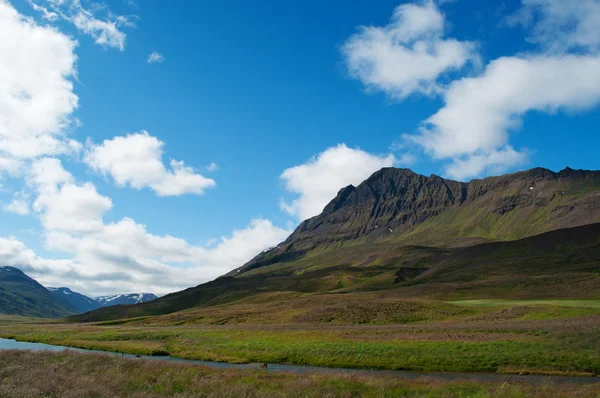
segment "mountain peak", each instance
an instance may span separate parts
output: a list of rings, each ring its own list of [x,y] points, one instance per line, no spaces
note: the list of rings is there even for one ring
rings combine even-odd
[[[336,196],[324,209],[322,213],[301,223],[288,239],[274,249],[259,255],[242,267],[227,275],[234,276],[246,270],[283,261],[291,261],[318,247],[354,241],[361,239],[404,239],[408,241],[418,234],[420,243],[428,239],[432,240],[430,244],[451,246],[497,239],[519,239],[556,228],[564,228],[582,225],[596,221],[600,215],[600,172],[566,169],[558,173],[540,167],[505,175],[464,182],[454,181],[432,174],[428,177],[416,173],[409,169],[388,167],[376,172],[356,187],[350,185],[340,190]],[[540,211],[548,219],[543,222],[526,221]],[[440,235],[440,226],[447,232]],[[492,227],[496,223],[500,223],[501,227]]]

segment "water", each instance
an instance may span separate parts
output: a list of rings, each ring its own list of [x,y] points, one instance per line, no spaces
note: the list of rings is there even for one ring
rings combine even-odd
[[[449,381],[456,380],[473,380],[485,382],[521,382],[531,384],[562,383],[572,383],[579,384],[600,383],[600,377],[579,377],[531,375],[527,376],[496,374],[473,373],[437,372],[422,372],[387,370],[353,369],[343,368],[333,368],[286,364],[268,364],[267,371],[278,372],[313,373],[345,373],[365,375],[384,375],[408,379],[415,379],[425,377]],[[167,361],[200,365],[222,369],[226,368],[233,369],[261,369],[260,364],[233,364],[221,362],[181,359],[168,356],[143,356],[85,349],[36,343],[24,342],[0,338],[0,350],[59,351],[67,350],[85,353],[99,353],[107,355],[144,360],[150,360]]]

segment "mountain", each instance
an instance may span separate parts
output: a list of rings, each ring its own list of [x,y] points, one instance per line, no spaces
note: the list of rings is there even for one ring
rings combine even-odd
[[[98,297],[94,299],[73,291],[65,287],[59,288],[48,288],[53,294],[64,302],[74,307],[78,313],[83,313],[95,310],[102,307],[106,307],[118,305],[129,305],[152,301],[158,297],[151,293],[135,293],[111,295]]]
[[[205,311],[216,305],[271,302],[277,297],[286,297],[286,305],[299,308],[307,293],[314,300],[352,300],[364,292],[380,292],[377,300],[389,297],[430,297],[434,298],[467,297],[537,297],[559,294],[565,297],[596,298],[600,293],[600,276],[597,257],[600,237],[600,217],[600,172],[566,169],[557,173],[541,168],[463,183],[444,179],[434,175],[427,177],[406,169],[384,168],[359,185],[344,187],[319,215],[303,222],[284,242],[260,254],[246,264],[216,280],[133,307],[115,307],[103,309],[72,319],[86,321],[166,314],[196,307]],[[457,279],[444,280],[450,269]],[[554,293],[545,287],[546,282],[552,282]],[[544,250],[529,250],[534,243]],[[567,247],[560,242],[572,238]]]
[[[272,250],[262,253],[245,265],[227,274],[233,276],[251,269],[298,258],[316,249],[358,241],[386,240],[439,247],[466,246],[487,241],[514,240],[558,229],[582,225],[600,221],[600,172],[566,169],[558,173],[541,168],[464,183],[444,179],[434,175],[428,177],[416,174],[408,169],[383,168],[357,187],[351,185],[341,190],[319,215],[303,222],[287,240]]]
[[[55,287],[46,288],[17,268],[5,266],[0,266],[0,314],[18,315],[36,317],[56,318],[89,312],[100,308],[123,304],[137,304],[152,301],[158,297],[151,293],[134,293],[100,297],[94,299],[73,291],[67,287],[53,288]]]
[[[157,299],[157,296],[152,293],[131,293],[127,294],[122,294],[106,296],[97,297],[96,300],[101,307],[106,307],[118,305],[129,305],[143,303],[151,301]]]
[[[73,307],[79,313],[83,313],[87,312],[92,311],[101,307],[102,305],[95,300],[82,294],[75,292],[70,289],[66,287],[62,287],[58,288],[49,287],[48,289],[51,293],[62,301]]]
[[[79,313],[74,307],[62,301],[33,279],[28,276],[20,270],[14,267],[2,266],[0,269],[0,313],[6,314],[37,317],[58,318]]]

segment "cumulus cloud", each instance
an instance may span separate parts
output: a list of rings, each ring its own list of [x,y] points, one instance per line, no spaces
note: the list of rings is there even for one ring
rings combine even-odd
[[[344,143],[330,148],[310,159],[305,163],[285,170],[280,177],[284,183],[286,190],[299,196],[290,203],[281,200],[281,208],[288,213],[300,219],[307,219],[320,213],[328,202],[332,200],[340,189],[350,184],[357,185],[381,168],[392,166],[395,162],[394,155],[380,156],[370,154],[362,150],[349,148]]]
[[[270,221],[263,219],[252,220],[248,226],[238,230],[234,229],[230,237],[223,237],[210,247],[192,245],[184,240],[170,236],[159,236],[148,233],[146,227],[127,218],[106,225],[103,231],[90,234],[77,235],[53,231],[47,233],[47,248],[72,254],[74,258],[61,260],[41,258],[15,238],[0,238],[0,260],[3,264],[17,266],[46,286],[66,285],[85,294],[95,295],[141,291],[151,291],[158,294],[164,294],[179,290],[214,279],[243,264],[262,251],[279,243],[289,235],[290,231],[274,226]]]
[[[518,20],[530,28],[529,40],[540,45],[537,51],[499,58],[491,61],[478,76],[463,77],[453,81],[443,91],[444,106],[423,122],[415,134],[404,135],[404,144],[415,143],[435,159],[447,160],[446,175],[453,178],[466,179],[486,174],[503,172],[528,162],[528,148],[515,148],[510,145],[510,133],[521,128],[524,116],[531,112],[555,113],[584,111],[596,106],[600,101],[600,3],[596,0],[583,0],[579,2],[569,2],[553,0],[523,0],[523,7],[520,13],[513,21]],[[404,63],[399,60],[394,60],[390,69],[401,68]],[[437,26],[432,21],[427,26]],[[430,21],[437,20],[431,16]]]
[[[160,196],[169,196],[180,195],[188,193],[201,194],[207,189],[215,186],[216,182],[197,173],[181,161],[170,160],[170,168],[166,168],[162,160],[164,143],[155,137],[151,136],[145,131],[137,133],[106,140],[100,145],[89,143],[83,160],[95,170],[105,175],[110,175],[118,185],[124,186],[128,185],[137,189],[148,187],[152,189]]]
[[[28,159],[46,155],[55,155],[73,152],[78,149],[77,143],[64,137],[64,130],[74,122],[72,115],[78,104],[78,98],[73,92],[73,84],[71,80],[76,74],[75,64],[76,58],[74,51],[76,43],[65,35],[52,28],[39,26],[32,20],[21,16],[6,0],[0,0],[0,37],[8,37],[12,39],[0,41],[0,121],[0,156],[5,164],[12,163],[14,169],[20,159]]]
[[[508,144],[510,131],[520,127],[523,115],[530,111],[553,113],[560,111],[575,111],[589,109],[600,102],[600,56],[566,55],[561,56],[503,57],[491,62],[481,76],[461,79],[453,83],[445,95],[445,106],[425,121],[419,134],[408,138],[420,145],[435,158],[441,159],[446,158],[455,159],[465,156],[475,156],[472,161],[455,160],[448,170],[450,176],[472,177],[480,174],[486,168],[474,167],[469,170],[467,166],[481,163],[485,159],[494,159],[493,164],[497,167],[500,162],[499,154],[506,154],[506,166],[514,165],[516,159],[523,159],[524,153],[516,157],[513,149],[496,152]],[[462,172],[458,172],[459,166],[466,167]]]
[[[155,235],[147,231],[146,226],[126,217],[109,223],[104,219],[113,206],[112,200],[101,194],[92,182],[80,182],[53,156],[82,151],[82,145],[66,137],[65,132],[74,122],[71,115],[78,105],[71,80],[76,75],[74,50],[76,43],[55,29],[37,25],[34,20],[21,16],[4,0],[0,0],[0,36],[12,38],[0,42],[0,173],[24,178],[33,201],[31,208],[40,217],[46,249],[63,254],[67,258],[60,260],[40,257],[16,237],[0,238],[0,263],[19,267],[47,286],[65,285],[91,295],[150,290],[160,294],[177,290],[213,279],[239,266],[261,251],[278,243],[291,232],[262,219],[252,220],[246,228],[233,230],[231,235],[214,241],[210,246],[196,245],[170,235]],[[182,162],[171,159],[168,168],[162,161],[163,143],[145,132],[104,141],[101,145],[89,144],[84,155],[87,162],[100,172],[111,176],[117,183],[138,188],[149,187],[161,195],[178,195],[184,193],[199,193],[215,184],[213,180],[203,177]],[[28,193],[18,192],[4,210],[25,214],[30,208]],[[51,5],[60,8],[61,18],[72,18],[73,14],[65,14],[63,8],[80,4],[76,1],[48,0]],[[98,33],[97,42],[119,47],[123,41],[112,42],[109,36]]]
[[[0,261],[3,265],[16,267],[25,272],[52,273],[56,272],[63,273],[69,270],[72,266],[71,260],[65,260],[43,259],[38,256],[22,242],[13,237],[4,238],[0,236]]]
[[[29,0],[35,10],[41,13],[44,18],[51,21],[62,19],[71,23],[81,32],[91,36],[97,44],[107,47],[117,48],[121,51],[125,50],[126,35],[122,29],[125,27],[135,27],[135,16],[116,15],[109,10],[104,4],[98,3],[92,3],[92,7],[88,9],[82,5],[80,0],[39,0],[36,4],[33,0]],[[103,17],[97,16],[101,12],[105,13]]]
[[[147,59],[147,63],[151,64],[154,63],[160,63],[164,62],[165,59],[163,55],[155,51],[150,54],[149,55]]]
[[[213,279],[241,265],[263,250],[284,240],[291,231],[277,227],[266,219],[254,219],[244,229],[234,229],[231,236],[222,238],[209,245],[194,245],[183,239],[168,235],[155,235],[148,232],[146,226],[126,217],[114,222],[105,222],[104,216],[114,206],[110,198],[101,195],[91,182],[80,183],[63,167],[59,159],[45,158],[34,162],[26,180],[37,195],[33,208],[42,220],[47,249],[68,254],[73,258],[59,262],[39,258],[23,245],[14,253],[20,261],[24,261],[20,253],[25,253],[28,261],[22,263],[41,283],[49,285],[66,285],[86,293],[99,294],[146,290],[161,294],[174,291]],[[15,244],[14,238],[9,243],[0,240],[0,244]]]
[[[363,27],[343,45],[342,50],[350,75],[359,80],[366,86],[368,91],[382,91],[394,98],[401,99],[415,93],[422,93],[428,95],[440,93],[443,89],[439,80],[446,72],[460,70],[470,61],[477,61],[476,47],[474,43],[452,39],[444,39],[445,18],[433,0],[425,0],[418,4],[403,4],[396,8],[389,24],[382,27]]]

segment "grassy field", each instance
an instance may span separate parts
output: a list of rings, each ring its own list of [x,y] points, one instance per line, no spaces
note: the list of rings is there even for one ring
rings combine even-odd
[[[383,376],[332,374],[310,374],[274,373],[261,370],[217,370],[199,366],[119,358],[91,354],[5,351],[0,353],[0,397],[59,397],[63,398],[96,397],[134,397],[139,398],[162,397],[248,397],[432,397],[494,397],[513,398],[538,397],[542,398],[579,397],[597,397],[600,392],[600,384],[581,385],[560,384],[556,385],[526,385],[513,383],[446,382],[424,378],[413,380],[406,380]]]
[[[510,300],[488,299],[481,299],[479,300],[467,300],[453,301],[447,302],[450,304],[465,307],[485,308],[508,307],[534,305],[545,305],[562,307],[581,308],[593,308],[600,309],[600,300]]]
[[[434,311],[433,303],[415,305],[399,301],[396,307],[390,305],[369,307],[367,303],[345,306],[335,301],[325,311],[322,302],[308,312],[312,317],[292,317],[295,307],[287,308],[289,323],[275,322],[264,303],[260,312],[252,312],[253,305],[228,305],[167,315],[92,324],[46,323],[0,323],[0,337],[84,348],[148,355],[169,355],[183,358],[242,363],[251,362],[291,363],[317,366],[442,371],[567,374],[592,376],[600,374],[600,309],[594,301],[562,301],[557,305],[552,301],[537,301],[493,302],[479,300],[475,302],[442,305],[443,310]],[[367,318],[360,318],[365,314],[372,314]],[[368,321],[360,324],[356,319]]]

